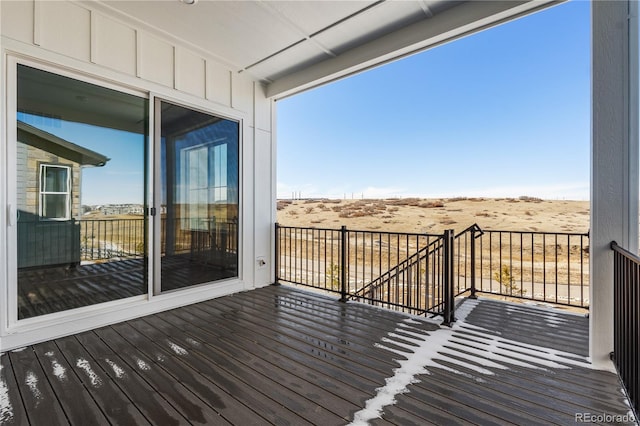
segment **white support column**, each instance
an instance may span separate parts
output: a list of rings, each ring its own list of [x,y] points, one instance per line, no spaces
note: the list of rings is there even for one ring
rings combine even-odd
[[[639,191],[638,158],[638,45],[637,2],[627,1],[592,1],[592,122],[591,151],[590,310],[590,355],[594,366],[605,368],[611,366],[609,355],[613,348],[613,256],[608,244],[613,240],[634,253],[638,253],[638,205]]]

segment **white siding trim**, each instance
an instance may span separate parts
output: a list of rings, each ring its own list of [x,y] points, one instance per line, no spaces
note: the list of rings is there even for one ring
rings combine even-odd
[[[33,43],[38,46],[40,45],[41,27],[41,0],[35,0],[33,4],[34,17],[33,22]]]
[[[637,254],[638,247],[638,199],[639,195],[638,158],[638,75],[637,13],[632,12],[637,6],[634,1],[592,2],[592,100],[591,175],[590,296],[590,356],[595,367],[602,368],[611,368],[609,354],[613,349],[613,254],[609,244],[614,240],[623,247]]]

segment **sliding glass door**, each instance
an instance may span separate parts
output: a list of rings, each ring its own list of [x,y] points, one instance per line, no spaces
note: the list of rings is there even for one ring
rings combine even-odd
[[[17,64],[16,154],[17,278],[18,319],[24,319],[147,293],[147,240],[145,211],[148,126],[148,100],[141,96],[114,90],[24,65]]]
[[[153,106],[153,120],[149,120],[150,105],[147,94],[107,87],[16,62],[15,144],[11,146],[17,164],[11,169],[12,205],[16,206],[15,221],[10,221],[12,277],[9,290],[17,312],[10,320],[22,320],[122,299],[166,292],[238,277],[239,157],[239,122],[156,99]],[[150,122],[155,123],[153,144],[150,140]]]
[[[155,117],[159,124],[160,189],[159,212],[160,222],[161,258],[160,291],[167,291],[238,276],[238,250],[239,126],[237,122],[163,101],[157,100]]]

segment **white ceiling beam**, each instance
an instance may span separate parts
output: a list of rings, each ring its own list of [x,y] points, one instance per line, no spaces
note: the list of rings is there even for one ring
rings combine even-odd
[[[498,1],[474,1],[466,2],[437,14],[432,18],[421,21],[354,48],[337,56],[282,77],[267,85],[266,96],[278,99],[303,91],[424,50],[545,8],[563,2],[558,0],[510,1],[496,0]]]
[[[430,8],[426,3],[425,0],[420,0],[419,2],[420,6],[427,17],[430,18],[434,16],[434,15]]]
[[[310,41],[320,50],[326,54],[332,56],[337,56],[331,50],[316,40],[311,37],[311,35],[304,31],[301,27],[281,13],[269,3],[264,1],[260,1],[259,4],[266,10],[282,22],[298,33],[302,39]]]

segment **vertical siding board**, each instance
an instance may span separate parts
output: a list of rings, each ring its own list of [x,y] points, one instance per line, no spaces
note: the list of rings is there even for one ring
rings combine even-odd
[[[34,12],[35,6],[33,2],[27,1],[21,1],[19,2],[0,2],[0,12],[1,32],[4,36],[30,44],[34,42]]]
[[[254,82],[254,97],[255,119],[255,128],[271,132],[271,105],[270,100],[266,98],[264,86],[258,82]]]
[[[206,98],[210,100],[226,106],[231,107],[231,95],[232,89],[231,78],[231,71],[225,67],[218,64],[213,61],[208,60],[206,63]]]
[[[92,60],[93,62],[130,75],[136,75],[137,61],[137,42],[136,31],[132,28],[97,13],[93,13],[92,42]]]
[[[184,49],[176,48],[176,73],[176,89],[188,93],[192,94],[201,98],[205,98],[205,81],[206,77],[205,66],[205,60],[199,56],[192,53]]]
[[[97,35],[96,33],[97,29],[96,14],[94,11],[90,11],[90,63],[97,63],[96,57],[97,51],[97,39],[96,41]]]
[[[256,257],[260,256],[270,260],[271,246],[272,242],[271,237],[272,234],[271,229],[272,218],[271,209],[272,202],[271,177],[272,163],[271,152],[271,141],[272,137],[271,133],[262,130],[256,129],[255,134],[254,155],[255,161],[254,165],[255,171],[255,177],[254,181],[255,189],[254,193],[255,201],[255,238],[254,236]],[[272,283],[272,279],[269,265],[258,266],[255,275],[254,284],[257,288]]]
[[[85,61],[90,61],[91,21],[89,10],[70,2],[43,2],[39,3],[40,7],[39,15],[42,19],[38,19],[40,31],[40,45],[45,48],[71,57]]]
[[[254,115],[252,110],[254,102],[253,91],[253,81],[244,73],[232,73],[232,90],[231,105],[233,109],[247,113],[250,127],[254,125]]]
[[[144,79],[170,87],[174,88],[174,72],[175,68],[174,51],[174,47],[167,43],[151,36],[143,32],[139,32],[140,42],[140,50],[138,53],[140,57],[140,77]]]
[[[33,44],[39,46],[41,37],[41,2],[38,0],[34,0],[33,5]]]
[[[135,55],[136,61],[135,68],[136,66],[135,72],[135,76],[142,79],[142,68],[143,70],[142,61],[142,37],[140,31],[136,30],[135,33],[135,40],[136,44],[135,49]]]

